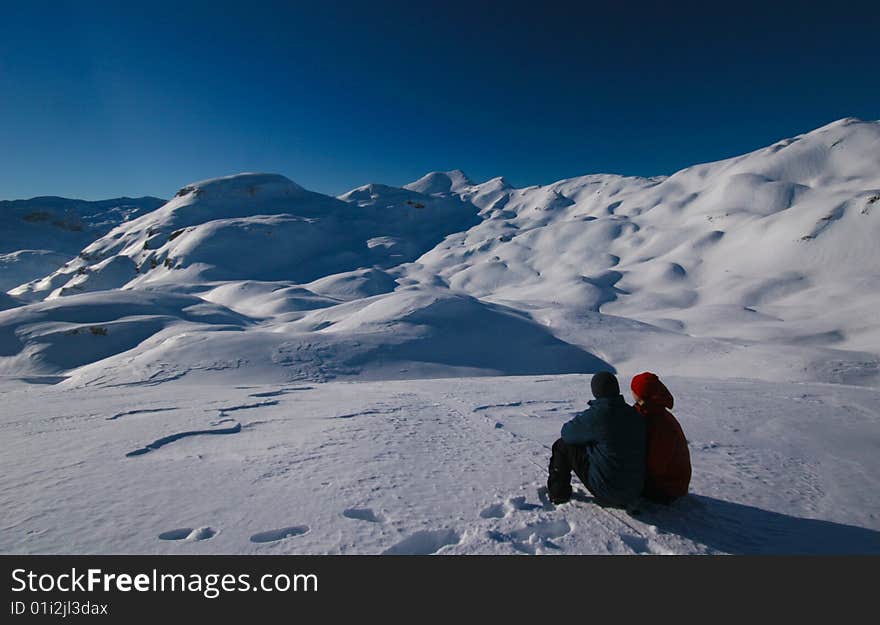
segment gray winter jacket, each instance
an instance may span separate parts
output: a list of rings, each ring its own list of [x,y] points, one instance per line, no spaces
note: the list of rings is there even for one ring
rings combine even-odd
[[[646,472],[647,436],[645,418],[626,403],[622,395],[611,398],[601,398],[590,401],[588,408],[563,425],[560,435],[566,444],[586,445],[589,462],[587,487],[597,498],[610,504],[625,507],[636,503],[644,487]]]

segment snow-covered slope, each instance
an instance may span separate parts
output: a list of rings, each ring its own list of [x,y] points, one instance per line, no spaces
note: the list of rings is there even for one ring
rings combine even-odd
[[[193,296],[137,291],[111,291],[69,297],[60,302],[54,300],[6,310],[0,321],[0,374],[12,375],[29,374],[52,374],[73,369],[89,363],[99,362],[137,347],[148,349],[152,342],[178,339],[189,331],[240,331],[250,320],[229,310]]]
[[[401,284],[443,284],[454,290],[526,310],[560,336],[621,366],[648,361],[659,369],[697,375],[707,367],[714,375],[753,375],[756,367],[772,379],[802,379],[877,384],[880,329],[873,312],[880,304],[880,216],[880,123],[847,119],[737,158],[692,167],[665,178],[633,178],[595,174],[519,190],[498,178],[479,185],[456,186],[457,193],[480,208],[483,221],[471,230],[454,235],[401,271]],[[635,327],[632,319],[651,325]]]
[[[180,190],[175,198],[157,210],[121,225],[84,249],[76,260],[46,277],[12,290],[15,295],[35,299],[98,290],[164,284],[176,286],[210,281],[249,280],[305,282],[365,267],[386,267],[414,259],[440,241],[445,234],[470,227],[479,221],[468,205],[457,198],[433,198],[413,192],[376,185],[365,186],[337,199],[306,190],[280,175],[244,174],[192,184]]]
[[[447,172],[432,172],[427,174],[418,180],[404,186],[405,189],[424,194],[433,195],[437,194],[444,195],[455,193],[459,193],[464,190],[473,185],[472,181],[460,170],[454,170]]]
[[[309,191],[277,174],[243,174],[186,185],[164,206],[115,226],[59,269],[9,290],[7,308],[21,301],[56,301],[59,307],[73,294],[111,292],[118,289],[159,291],[202,298],[250,320],[241,338],[222,332],[204,338],[195,356],[184,356],[185,340],[165,344],[137,343],[127,355],[152,372],[155,362],[202,363],[213,349],[220,361],[235,361],[234,353],[248,351],[254,374],[281,379],[472,374],[590,372],[597,366],[646,367],[684,375],[744,376],[875,385],[880,377],[880,325],[873,321],[880,299],[880,123],[846,119],[740,157],[688,168],[668,177],[644,178],[599,174],[518,190],[499,177],[477,185],[460,171],[431,173],[403,188],[370,183],[335,198]],[[9,329],[0,364],[8,372],[24,365],[35,349],[32,335]],[[279,344],[296,345],[297,357],[279,356]],[[89,376],[114,362],[89,361]],[[568,356],[538,350],[557,342]],[[0,327],[18,327],[7,312]],[[136,379],[138,370],[129,368],[126,379]],[[61,366],[54,374],[75,373]]]
[[[880,236],[880,124],[847,119],[744,156],[690,168],[666,178],[643,179],[612,176],[587,176],[529,189],[501,189],[497,180],[468,188],[464,195],[483,208],[483,223],[450,239],[419,259],[405,274],[420,282],[436,284],[438,275],[451,288],[496,301],[528,303],[531,308],[590,310],[636,319],[691,335],[818,345],[846,349],[880,351],[880,327],[870,313],[880,305],[880,256],[876,242]]]
[[[86,201],[55,197],[39,197],[26,200],[0,201],[0,291],[6,291],[23,283],[51,273],[73,257],[84,247],[119,224],[156,209],[163,204],[164,200],[150,197],[132,198],[120,198],[98,201]]]
[[[549,448],[563,423],[589,399],[589,376],[533,376],[316,384],[193,384],[186,378],[148,385],[76,389],[0,382],[6,410],[0,411],[0,428],[6,448],[0,458],[0,553],[309,554],[792,554],[880,554],[879,392],[875,389],[698,378],[666,378],[676,398],[676,413],[688,437],[694,471],[690,495],[668,508],[646,506],[637,516],[592,505],[579,483],[572,503],[549,505],[544,494]]]
[[[0,295],[0,432],[10,451],[0,456],[0,551],[40,553],[880,553],[878,387],[880,383],[880,247],[880,123],[846,119],[749,154],[655,178],[590,175],[517,190],[501,177],[476,184],[459,171],[431,173],[403,188],[369,184],[335,198],[311,192],[277,174],[244,174],[194,183],[158,209],[107,222],[96,237],[41,221],[6,220],[15,228],[60,228],[59,241],[85,237],[77,249],[51,247],[51,230],[34,230],[20,247],[0,248],[0,277],[13,285],[24,262],[42,269]],[[688,438],[694,472],[690,495],[669,508],[647,507],[635,516],[593,506],[582,492],[572,503],[554,508],[543,494],[548,454],[561,424],[589,400],[587,374],[603,369],[617,370],[625,393],[631,375],[648,369],[660,373],[676,396],[675,409]]]

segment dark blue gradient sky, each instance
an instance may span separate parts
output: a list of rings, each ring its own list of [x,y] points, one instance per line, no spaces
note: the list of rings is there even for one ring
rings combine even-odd
[[[311,189],[336,194],[371,181],[402,185],[430,170],[461,168],[477,181],[502,174],[514,185],[537,184],[586,173],[667,174],[689,165],[743,153],[846,116],[880,119],[880,10],[877,3],[595,3],[367,2],[353,3],[187,2],[111,3],[82,1],[3,3],[0,22],[0,200],[51,194],[88,198],[149,194],[168,197],[187,182],[243,171],[277,171]]]

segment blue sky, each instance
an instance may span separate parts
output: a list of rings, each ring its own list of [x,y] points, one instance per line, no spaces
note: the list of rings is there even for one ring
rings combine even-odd
[[[475,2],[331,2],[149,2],[149,6],[83,1],[0,3],[0,199],[55,195],[94,199],[125,195],[171,195],[187,182],[243,171],[278,171],[310,189],[336,194],[368,182],[403,184],[431,170],[461,168],[477,181],[503,174],[514,185],[539,184],[586,173],[667,174],[686,166],[743,153],[846,116],[880,119],[880,12],[875,3],[723,3],[631,3]]]

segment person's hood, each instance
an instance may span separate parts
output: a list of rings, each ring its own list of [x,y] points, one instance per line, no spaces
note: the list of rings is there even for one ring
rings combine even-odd
[[[645,372],[635,376],[631,383],[631,391],[649,405],[658,405],[668,409],[673,409],[674,399],[669,391],[656,374],[649,372]]]

